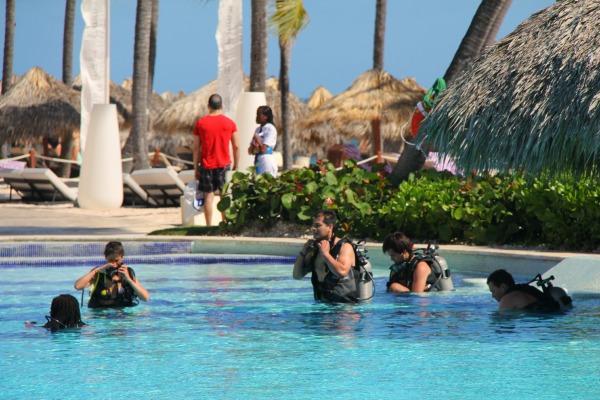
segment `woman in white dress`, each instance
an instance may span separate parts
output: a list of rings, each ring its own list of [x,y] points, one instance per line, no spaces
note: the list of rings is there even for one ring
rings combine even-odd
[[[270,107],[265,105],[257,108],[256,121],[259,125],[256,130],[248,150],[249,154],[255,154],[255,165],[257,174],[268,173],[276,178],[278,170],[273,152],[277,139],[277,131],[273,123],[273,113]]]

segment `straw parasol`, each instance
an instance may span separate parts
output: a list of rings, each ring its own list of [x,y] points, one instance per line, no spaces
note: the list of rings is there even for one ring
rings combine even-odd
[[[321,148],[325,145],[329,145],[353,139],[357,139],[370,143],[372,132],[372,121],[380,120],[382,137],[387,140],[384,148],[389,151],[398,151],[402,140],[402,128],[411,117],[415,104],[424,97],[426,90],[417,84],[413,78],[397,79],[385,71],[369,70],[359,76],[347,90],[331,98],[318,108],[313,110],[303,124],[305,139],[315,148]]]
[[[324,103],[328,100],[334,96],[325,87],[321,85],[316,88],[312,94],[307,102],[308,107],[312,109],[318,108]]]
[[[8,93],[0,98],[0,142],[9,142],[26,145],[39,141],[40,137],[57,132],[71,132],[80,126],[80,94],[38,67],[34,67],[17,80]]]
[[[550,170],[557,173],[566,171],[579,172],[597,170],[600,162],[600,23],[600,2],[596,0],[561,1],[533,15],[471,65],[442,95],[436,107],[419,130],[429,136],[428,141],[453,158],[459,167],[469,170],[473,168],[484,170],[495,168],[504,171],[523,169],[533,173]]]

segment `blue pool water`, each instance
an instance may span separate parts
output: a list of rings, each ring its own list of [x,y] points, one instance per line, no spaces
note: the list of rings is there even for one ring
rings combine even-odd
[[[25,327],[24,320],[43,321],[53,296],[65,292],[81,297],[72,287],[74,280],[90,269],[86,267],[0,268],[0,322],[0,386],[6,399],[77,399],[182,398],[215,399],[381,399],[388,398],[491,399],[496,398],[597,399],[600,386],[600,298],[575,298],[576,308],[564,315],[546,316],[534,315],[500,316],[495,313],[497,305],[484,285],[467,286],[463,275],[455,274],[456,292],[398,297],[384,293],[387,269],[375,268],[377,294],[370,304],[335,306],[314,303],[309,279],[298,281],[291,279],[291,263],[258,265],[228,264],[132,264],[140,280],[152,295],[151,301],[134,308],[119,310],[81,310],[88,327],[72,332],[50,333],[35,327]]]

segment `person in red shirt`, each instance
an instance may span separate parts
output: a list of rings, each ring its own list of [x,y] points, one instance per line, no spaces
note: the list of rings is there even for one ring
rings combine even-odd
[[[207,226],[211,226],[214,195],[217,190],[220,196],[225,182],[227,170],[237,170],[239,158],[239,144],[236,125],[234,121],[222,114],[222,97],[217,94],[213,94],[209,97],[208,106],[209,114],[198,120],[194,129],[194,150],[193,157],[195,177],[199,180],[198,189],[204,191],[204,201],[203,208]],[[233,153],[233,167],[230,152],[230,142]]]

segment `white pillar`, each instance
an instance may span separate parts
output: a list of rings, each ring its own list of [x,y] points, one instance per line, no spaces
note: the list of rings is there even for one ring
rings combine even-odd
[[[246,172],[246,169],[254,165],[254,156],[248,154],[247,150],[249,146],[255,130],[258,125],[256,122],[256,111],[259,106],[267,105],[266,97],[264,92],[245,92],[240,95],[238,102],[235,122],[236,122],[240,144],[240,156],[238,168],[239,171]]]
[[[112,104],[94,104],[92,109],[88,133],[87,145],[84,150],[77,201],[81,208],[90,209],[116,209],[121,207],[123,200],[123,182],[120,144],[116,106]]]

